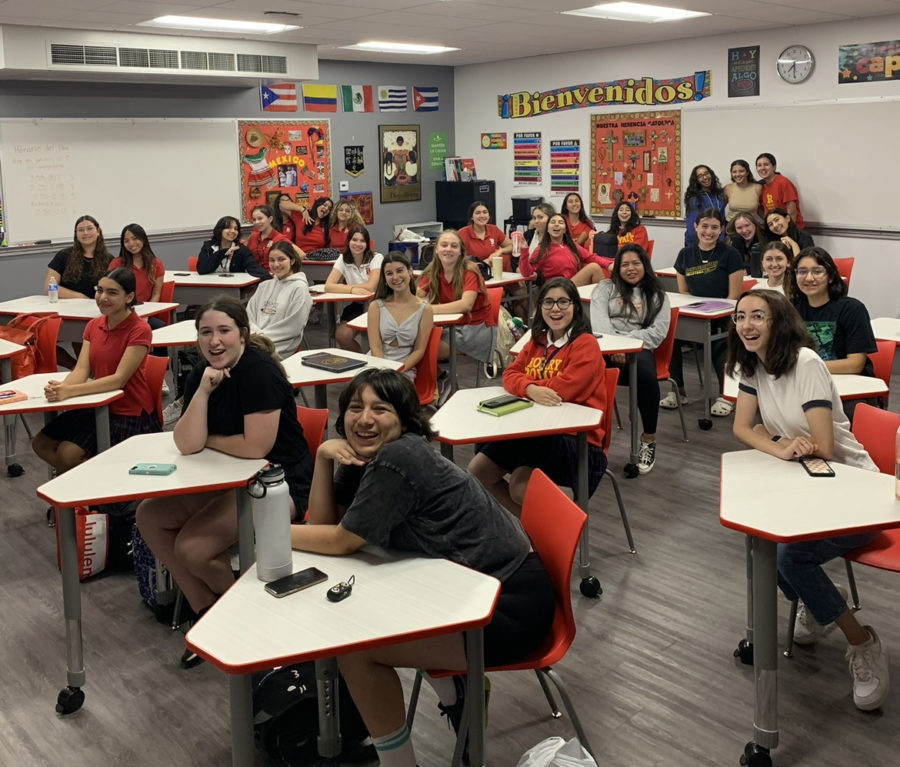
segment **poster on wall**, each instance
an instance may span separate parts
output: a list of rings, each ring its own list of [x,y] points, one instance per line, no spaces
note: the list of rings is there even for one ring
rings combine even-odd
[[[416,201],[421,200],[421,179],[419,171],[419,147],[420,125],[378,125],[379,144],[381,155],[381,169],[380,202],[385,203]]]
[[[429,160],[428,168],[432,170],[441,170],[444,166],[444,161],[447,156],[447,145],[448,147],[447,134],[444,132],[432,132],[428,134]]]
[[[537,185],[541,183],[542,170],[541,163],[541,132],[520,132],[514,134],[514,150],[513,183],[521,185]]]
[[[893,80],[900,80],[900,40],[841,45],[839,49],[838,66],[838,84]]]
[[[591,213],[600,214],[610,210],[622,200],[632,203],[642,215],[679,217],[681,213],[681,130],[680,111],[660,111],[656,112],[595,115],[591,116]]]
[[[331,197],[332,185],[331,180],[332,166],[330,136],[330,124],[328,120],[284,120],[280,121],[238,121],[241,180],[241,216],[244,223],[249,222],[252,208],[256,205],[265,204],[268,193],[279,189],[300,204],[308,205],[317,198],[325,196]]]
[[[580,140],[551,140],[550,145],[550,153],[551,193],[566,193],[579,191],[580,172]]]
[[[374,217],[373,192],[342,192],[340,195],[340,200],[346,200],[353,204],[362,217],[366,225],[370,225],[374,223]]]
[[[357,177],[363,173],[365,169],[364,164],[364,145],[346,145],[344,148],[344,164],[345,172],[352,177]]]
[[[759,64],[760,60],[760,46],[748,46],[728,49],[728,98],[755,96],[760,94]]]
[[[481,145],[482,149],[507,149],[507,133],[503,132],[499,132],[497,133],[481,133]]]

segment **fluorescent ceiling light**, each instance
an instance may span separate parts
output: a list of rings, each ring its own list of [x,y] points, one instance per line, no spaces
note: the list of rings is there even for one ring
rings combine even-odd
[[[341,46],[342,49],[389,53],[400,53],[422,55],[426,55],[450,52],[460,50],[459,48],[436,45],[432,45],[378,41],[366,41],[354,45],[346,46]]]
[[[259,34],[275,34],[301,28],[294,25],[242,21],[236,20],[178,16],[161,16],[145,22],[140,22],[138,25],[206,31]]]
[[[629,2],[615,2],[562,12],[563,14],[622,21],[651,23],[680,20],[710,15],[709,13]]]

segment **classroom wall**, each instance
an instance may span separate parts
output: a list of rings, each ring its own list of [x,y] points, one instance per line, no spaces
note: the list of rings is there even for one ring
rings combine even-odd
[[[336,84],[407,85],[410,89],[409,111],[389,113],[370,113],[318,113],[314,116],[331,120],[334,189],[345,179],[351,191],[372,191],[375,223],[369,228],[379,250],[385,251],[395,224],[434,220],[434,181],[443,177],[442,171],[428,171],[425,151],[421,163],[422,201],[384,204],[379,203],[380,157],[377,128],[378,124],[418,124],[424,151],[430,131],[447,133],[449,147],[454,143],[454,71],[449,67],[319,61],[319,82]],[[310,118],[301,108],[297,113],[262,113],[258,88],[253,87],[52,82],[40,81],[0,81],[0,121],[11,118],[222,118],[249,119]],[[60,246],[0,249],[0,301],[40,291],[49,259]],[[185,267],[188,256],[196,255],[202,242],[209,234],[215,221],[198,221],[194,233],[156,236],[150,231],[154,251],[172,268]],[[432,113],[412,111],[412,86],[438,85],[440,92],[440,110]],[[343,146],[364,144],[366,171],[355,179],[344,172]],[[142,189],[140,178],[129,179],[126,172],[121,189],[109,190],[113,194],[132,194],[135,199],[134,221],[140,222],[140,197],[149,191]],[[100,222],[113,255],[118,254],[118,235],[124,222]],[[221,161],[234,164],[236,185],[239,169],[236,148],[234,153]],[[3,189],[4,196],[15,194],[15,189]]]
[[[579,109],[527,118],[501,120],[497,113],[497,96],[523,90],[540,91],[584,83],[648,76],[661,79],[692,74],[696,70],[711,70],[712,96],[699,102],[671,107],[650,107],[647,111],[676,108],[682,111],[682,181],[685,185],[693,165],[709,164],[725,184],[732,159],[743,157],[752,163],[763,150],[777,155],[779,169],[797,185],[802,205],[806,184],[811,205],[802,207],[812,235],[835,256],[856,256],[851,292],[866,303],[872,316],[900,316],[900,303],[895,289],[900,243],[900,226],[894,217],[857,232],[867,201],[876,196],[881,203],[896,196],[895,181],[899,164],[895,141],[889,138],[900,122],[900,81],[837,85],[838,45],[897,38],[900,16],[677,41],[653,46],[610,48],[455,68],[457,112],[455,153],[475,158],[479,177],[496,180],[498,220],[511,214],[510,195],[537,194],[558,206],[564,196],[549,194],[549,141],[555,139],[581,139],[581,196],[590,194],[590,115],[647,109],[619,106]],[[727,48],[760,44],[760,97],[727,98]],[[544,183],[538,186],[512,184],[513,132],[538,131],[542,132]],[[816,70],[806,83],[795,87],[782,82],[775,71],[775,58],[785,46],[798,42],[808,45],[816,56]],[[683,222],[644,220],[655,240],[654,263],[670,266],[683,242]],[[812,139],[830,131],[835,135],[832,153],[818,152],[805,159],[784,151],[807,135]],[[480,142],[481,132],[507,132],[508,150],[483,150]],[[732,140],[736,127],[749,125],[759,140],[736,145]],[[845,182],[848,175],[864,179],[858,190]],[[819,186],[842,194],[828,196],[815,194]],[[872,140],[875,131],[888,141]],[[873,114],[884,118],[873,126]],[[837,131],[836,118],[845,130]]]

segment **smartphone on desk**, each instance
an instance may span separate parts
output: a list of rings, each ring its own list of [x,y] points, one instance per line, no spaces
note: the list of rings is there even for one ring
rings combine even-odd
[[[826,460],[815,456],[801,456],[799,461],[810,477],[835,477],[835,472],[827,462]]]
[[[524,400],[516,395],[501,395],[496,397],[485,400],[478,403],[480,408],[489,409],[496,409],[517,402]]]
[[[129,469],[129,474],[134,475],[165,476],[172,474],[177,468],[175,464],[171,463],[138,463]]]
[[[310,567],[285,577],[266,583],[265,591],[274,596],[280,598],[312,586],[327,580],[327,575],[316,567]]]

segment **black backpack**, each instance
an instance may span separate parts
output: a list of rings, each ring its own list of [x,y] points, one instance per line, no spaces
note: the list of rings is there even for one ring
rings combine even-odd
[[[315,663],[307,662],[273,669],[254,674],[252,695],[255,737],[258,743],[270,756],[291,767],[304,767],[318,764],[317,739],[319,723]],[[368,737],[367,730],[342,678],[339,677],[339,706],[342,743],[341,762],[370,762],[376,759],[375,746],[362,744]]]

